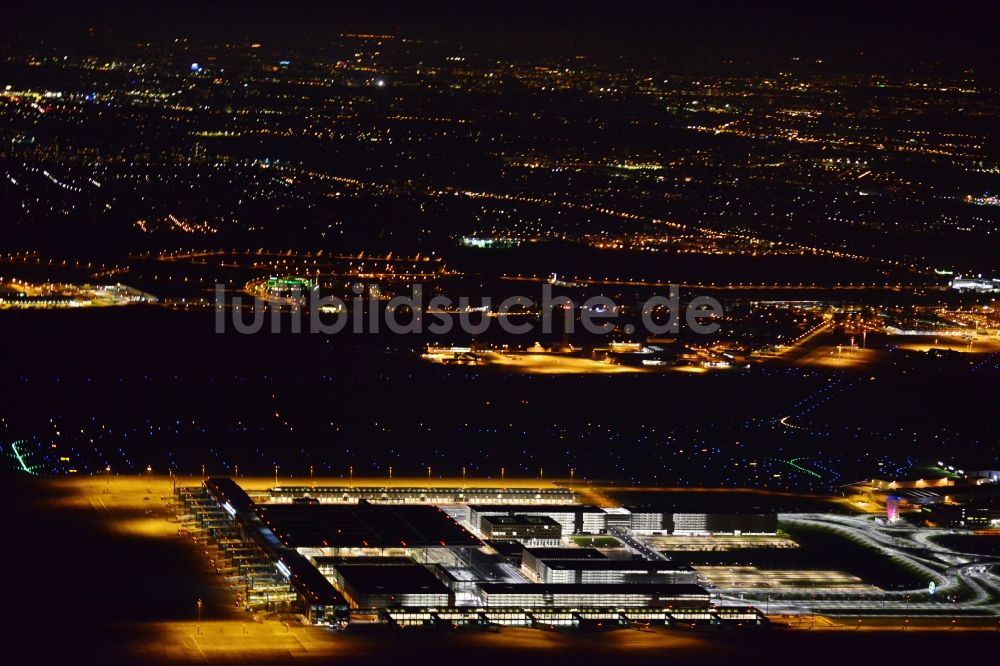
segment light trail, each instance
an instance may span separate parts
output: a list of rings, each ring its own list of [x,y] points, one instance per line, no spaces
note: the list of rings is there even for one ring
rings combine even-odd
[[[28,473],[33,475],[34,473],[30,467],[26,464],[22,455],[17,448],[17,444],[21,444],[25,443],[25,440],[18,440],[11,443],[11,447],[13,451],[16,458],[20,464],[24,472]]]
[[[814,471],[797,464],[797,460],[803,460],[803,458],[795,458],[785,461],[781,461],[802,472],[810,475],[818,479],[823,478],[819,474]]]
[[[792,429],[801,430],[806,430],[806,428],[792,424],[787,421],[792,415],[787,415],[778,420],[779,423],[784,426]]]

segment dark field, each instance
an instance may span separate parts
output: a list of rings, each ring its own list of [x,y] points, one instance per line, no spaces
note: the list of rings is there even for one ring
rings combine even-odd
[[[390,335],[214,334],[212,314],[139,307],[100,311],[7,313],[0,359],[8,395],[0,405],[3,442],[25,440],[21,447],[38,473],[102,473],[109,464],[116,474],[145,470],[193,473],[205,465],[209,473],[270,473],[276,463],[289,476],[306,475],[311,464],[326,475],[341,475],[353,464],[358,474],[380,476],[391,464],[399,475],[423,475],[428,464],[440,475],[455,475],[464,465],[473,477],[497,476],[502,465],[511,476],[567,477],[572,467],[580,480],[612,479],[622,485],[758,487],[831,494],[842,484],[876,476],[905,474],[913,464],[950,457],[988,466],[997,425],[991,415],[994,357],[927,359],[895,354],[882,366],[859,371],[756,365],[743,370],[694,375],[686,373],[542,376],[508,374],[495,368],[431,366],[414,358],[415,341]],[[777,420],[791,414],[799,429],[784,427]],[[974,379],[979,389],[965,390]]]
[[[1000,535],[944,535],[935,537],[934,541],[944,546],[965,552],[987,555],[996,556],[1000,555]]]

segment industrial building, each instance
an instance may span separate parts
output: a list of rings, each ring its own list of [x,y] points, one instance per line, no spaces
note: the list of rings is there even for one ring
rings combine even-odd
[[[633,512],[570,504],[534,504],[472,505],[467,520],[490,541],[485,543],[458,522],[466,520],[465,505],[447,503],[447,510],[428,501],[425,494],[344,501],[339,488],[325,495],[312,489],[277,488],[251,496],[230,478],[208,478],[200,488],[175,488],[175,494],[184,509],[224,555],[218,569],[243,590],[239,598],[248,610],[303,612],[313,623],[343,626],[354,621],[457,626],[468,624],[577,627],[656,622],[698,622],[721,625],[762,622],[751,608],[743,614],[710,607],[708,594],[689,567],[657,558],[651,550],[641,558],[621,553],[629,559],[610,559],[598,549],[568,545],[567,535],[606,531],[610,517],[614,526],[633,521]]]
[[[589,548],[547,548],[525,547],[522,554],[522,569],[535,578],[541,578],[540,565],[544,560],[607,560],[606,556],[597,549]]]
[[[300,610],[315,623],[334,623],[343,617],[349,606],[347,601],[321,573],[301,554],[280,541],[265,524],[258,513],[258,506],[238,484],[227,478],[210,478],[205,481],[202,494],[179,488],[177,492],[185,507],[195,515],[200,522],[208,527],[209,535],[227,546],[233,545],[232,561],[247,582],[247,599],[251,601],[259,589],[263,592],[266,607],[270,606],[272,594],[275,605],[292,597]]]
[[[979,529],[995,529],[1000,527],[1000,506],[973,506],[958,504],[937,503],[923,506],[921,512],[922,517],[934,525],[941,527]]]
[[[517,541],[499,540],[489,540],[485,543],[495,554],[496,559],[500,562],[519,568],[520,568],[522,563],[524,550],[524,545]]]
[[[480,518],[480,527],[483,537],[489,539],[497,539],[514,540],[530,546],[559,546],[562,538],[562,525],[549,516],[545,515],[487,515]]]
[[[471,487],[467,488],[424,486],[405,487],[357,486],[351,484],[342,486],[280,486],[270,489],[267,494],[267,502],[275,504],[288,503],[303,497],[313,498],[322,504],[330,503],[353,504],[363,500],[373,503],[392,504],[487,504],[510,505],[573,505],[576,501],[576,495],[571,490],[555,487],[537,488],[483,487]]]
[[[674,511],[645,507],[627,507],[629,516],[628,527],[632,532],[641,534],[690,535],[730,534],[776,534],[778,521],[776,513],[734,511],[726,512],[710,512],[694,510]]]
[[[520,627],[582,629],[603,629],[615,627],[643,627],[651,625],[672,625],[722,628],[733,627],[741,628],[766,626],[768,621],[765,615],[755,608],[743,606],[705,607],[629,607],[599,609],[581,608],[569,609],[535,608],[529,610],[515,607],[495,606],[455,609],[387,609],[381,612],[387,623],[397,626],[408,627],[426,626],[456,628],[464,626]]]
[[[353,608],[413,607],[454,606],[454,593],[425,566],[419,564],[408,557],[380,557],[324,558],[314,560],[319,571],[328,577]]]
[[[971,277],[964,277],[960,275],[953,278],[950,283],[951,288],[961,291],[970,291],[982,293],[986,293],[1000,291],[1000,279],[993,278]]]
[[[480,541],[448,516],[443,510],[431,505],[388,505],[374,504],[363,500],[353,505],[327,504],[289,504],[257,505],[256,510],[261,520],[285,546],[305,550],[307,555],[318,556],[351,555],[399,555],[422,556],[427,549],[478,547],[482,545]]]
[[[700,586],[681,584],[639,584],[629,585],[607,584],[583,584],[487,583],[480,586],[480,598],[484,606],[510,606],[528,608],[561,607],[568,608],[591,607],[665,607],[682,606],[690,608],[703,608],[709,606],[709,592]]]
[[[538,577],[541,583],[592,584],[643,584],[647,583],[668,584],[697,584],[697,573],[688,565],[666,561],[654,562],[640,559],[634,560],[587,560],[541,559],[537,565]]]
[[[627,529],[640,534],[695,535],[724,534],[775,534],[777,530],[777,515],[773,512],[754,510],[743,511],[731,509],[707,511],[698,507],[689,507],[666,509],[655,507],[628,507],[602,508],[586,505],[566,505],[562,506],[528,505],[520,506],[488,504],[470,506],[469,521],[475,531],[489,538],[482,530],[483,516],[512,515],[544,515],[563,525],[563,535],[605,533],[611,528]]]
[[[944,527],[978,529],[994,529],[1000,527],[1000,484],[991,481],[989,475],[995,473],[985,469],[971,482],[943,486],[903,488],[893,489],[891,494],[886,496],[886,505],[890,507],[890,497],[895,498],[898,504],[904,503],[911,507],[920,507],[920,517],[935,526]]]
[[[482,517],[487,516],[510,515],[536,515],[547,516],[561,525],[563,535],[582,534],[596,534],[605,532],[607,527],[607,513],[598,507],[587,505],[517,505],[492,504],[471,504],[469,508],[469,522],[477,532],[482,533]]]

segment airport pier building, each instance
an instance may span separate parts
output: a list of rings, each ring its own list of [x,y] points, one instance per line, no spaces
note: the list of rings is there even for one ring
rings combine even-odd
[[[177,488],[175,493],[197,538],[218,546],[222,556],[218,571],[239,588],[245,609],[300,611],[314,623],[341,626],[358,621],[379,621],[401,625],[438,624],[457,626],[468,624],[581,627],[641,623],[688,623],[727,626],[766,622],[752,609],[713,608],[708,591],[697,585],[695,573],[680,563],[640,558],[610,559],[598,549],[566,546],[562,536],[605,529],[609,512],[587,505],[535,504],[474,505],[467,513],[480,530],[494,536],[510,536],[520,540],[491,539],[487,545],[455,519],[462,512],[453,505],[442,508],[426,501],[427,495],[401,496],[399,501],[359,498],[345,503],[337,488],[335,500],[321,501],[310,487],[297,496],[282,488],[251,496],[231,478],[208,478],[200,488]],[[274,493],[280,493],[280,501],[269,502]]]

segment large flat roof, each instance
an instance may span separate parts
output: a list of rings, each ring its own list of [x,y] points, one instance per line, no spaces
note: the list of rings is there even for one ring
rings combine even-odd
[[[547,515],[532,515],[502,514],[500,515],[483,516],[482,521],[494,526],[505,525],[559,526],[559,523]]]
[[[490,539],[485,542],[503,556],[521,556],[524,550],[524,546],[519,542],[514,540]]]
[[[545,566],[550,569],[561,570],[640,571],[653,572],[693,571],[692,567],[687,564],[668,561],[589,559],[584,560],[578,559],[559,559],[541,558]]]
[[[214,477],[207,479],[204,483],[205,487],[216,500],[221,504],[227,503],[238,513],[244,513],[252,510],[255,504],[244,490],[234,481],[230,478],[224,477]]]
[[[606,555],[597,549],[584,547],[525,547],[524,552],[529,553],[535,558],[539,560],[559,559],[564,560],[576,560],[587,559],[602,560],[607,559]]]
[[[592,505],[574,504],[488,504],[478,503],[469,505],[470,510],[478,513],[485,512],[520,514],[541,513],[604,513],[603,509]]]
[[[346,606],[347,602],[333,586],[312,564],[296,551],[288,548],[281,556],[280,560],[285,564],[291,575],[289,579],[293,586],[313,604]]]
[[[448,588],[425,567],[415,564],[383,565],[352,564],[336,566],[337,572],[349,589],[361,594],[449,594]]]
[[[283,544],[291,548],[308,547],[351,547],[358,548],[480,546],[482,542],[437,507],[428,505],[384,505],[361,502],[357,504],[271,504],[257,505],[256,510],[261,519]]]
[[[333,556],[319,556],[310,558],[317,567],[327,567],[361,565],[377,566],[391,566],[408,565],[417,564],[413,558],[406,556],[375,556],[355,557]]]
[[[290,548],[283,547],[272,539],[257,521],[257,514],[259,507],[234,480],[224,477],[211,477],[204,482],[205,487],[212,497],[238,521],[251,530],[252,538],[276,560],[284,565],[290,584],[313,605],[324,605],[347,606],[346,600],[336,591],[332,585],[312,564],[296,551]]]
[[[479,586],[481,591],[487,594],[588,594],[601,595],[624,594],[650,594],[659,597],[689,597],[708,598],[708,591],[701,586],[692,584],[650,583],[577,583],[562,584],[558,583],[548,584],[522,583],[483,583]]]
[[[682,513],[716,515],[773,515],[777,512],[777,508],[771,508],[761,505],[748,506],[733,502],[727,503],[716,498],[712,498],[704,501],[687,499],[682,503],[674,504],[670,506],[631,506],[623,507],[631,513],[660,513],[671,514]]]
[[[573,496],[573,491],[557,487],[546,488],[472,485],[465,487],[454,485],[430,486],[425,484],[409,486],[399,485],[376,485],[353,484],[349,485],[324,485],[320,486],[306,485],[281,485],[268,490],[273,494],[300,494],[307,495],[341,493],[353,494],[358,493],[373,493],[450,494],[463,493],[475,495],[490,494],[530,495],[545,496],[550,495]]]

